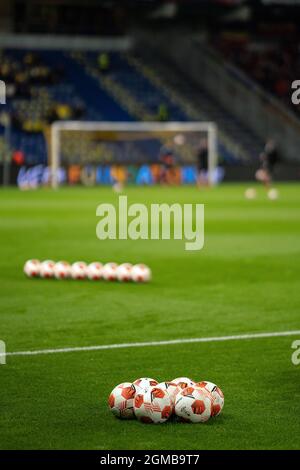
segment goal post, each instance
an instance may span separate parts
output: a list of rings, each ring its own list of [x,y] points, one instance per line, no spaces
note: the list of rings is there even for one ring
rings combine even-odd
[[[208,180],[211,185],[215,182],[214,173],[218,163],[217,138],[217,125],[212,122],[120,122],[56,121],[50,126],[49,147],[49,152],[51,172],[51,184],[53,188],[57,188],[59,184],[58,172],[60,167],[67,163],[71,163],[73,158],[75,163],[88,163],[92,161],[101,164],[103,152],[109,154],[109,163],[115,163],[116,144],[127,143],[127,147],[123,147],[124,160],[128,165],[131,151],[135,158],[131,163],[144,163],[138,159],[140,154],[134,147],[134,143],[148,143],[148,152],[147,163],[158,156],[151,155],[151,147],[154,155],[153,144],[155,141],[157,145],[170,145],[175,147],[175,152],[180,155],[180,159],[183,164],[196,164],[200,139],[205,137],[207,143],[208,161]],[[119,144],[117,155],[123,154]],[[101,152],[95,150],[96,145],[101,146]]]

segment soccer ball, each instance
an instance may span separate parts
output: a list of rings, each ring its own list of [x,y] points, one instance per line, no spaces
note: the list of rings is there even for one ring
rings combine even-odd
[[[172,414],[173,406],[171,398],[166,390],[161,389],[157,386],[155,386],[143,391],[139,389],[136,393],[134,400],[134,411],[135,415],[139,421],[146,423],[153,423],[157,424],[166,422]]]
[[[274,188],[273,188],[268,191],[268,198],[271,200],[277,200],[279,196],[278,190]]]
[[[122,282],[127,282],[131,280],[131,273],[132,265],[129,263],[123,263],[117,267],[117,279]]]
[[[195,382],[189,378],[185,377],[180,377],[173,380],[172,379],[172,383],[176,385],[177,388],[176,389],[174,392],[174,399],[176,402],[176,398],[177,394],[187,387],[196,385],[195,384]]]
[[[206,390],[207,391],[211,394],[213,398],[212,411],[212,416],[218,416],[221,412],[223,408],[224,404],[224,395],[221,389],[215,384],[211,382],[206,381],[202,381],[196,384],[196,385],[201,388]]]
[[[112,187],[113,191],[117,193],[121,193],[123,191],[124,187],[124,186],[121,182],[118,182],[114,183]]]
[[[118,265],[115,263],[108,263],[104,265],[102,269],[102,277],[107,281],[112,281],[116,280],[117,276],[117,269]]]
[[[175,413],[181,420],[185,422],[198,423],[202,423],[208,421],[211,416],[213,401],[212,397],[207,391],[200,388],[196,386],[191,386],[185,388],[177,395],[175,405]]]
[[[102,277],[102,270],[103,266],[102,263],[97,262],[93,262],[88,265],[86,271],[87,273],[87,277],[91,280],[100,280]]]
[[[40,273],[40,261],[36,259],[32,259],[27,261],[26,262],[23,269],[26,276],[31,277],[38,277]]]
[[[82,280],[86,278],[87,274],[87,266],[85,262],[81,261],[80,261],[72,264],[71,269],[71,277],[74,279],[78,280]]]
[[[114,388],[109,396],[108,400],[108,404],[110,409],[115,416],[121,419],[132,419],[135,417],[133,407],[136,390],[133,384],[128,382],[120,384]]]
[[[175,135],[174,139],[174,143],[179,146],[181,146],[185,144],[185,136],[182,134],[178,134],[176,135]]]
[[[133,382],[133,386],[134,384],[136,388],[141,390],[144,391],[152,387],[157,385],[158,383],[155,379],[149,378],[139,378]]]
[[[173,379],[171,382],[175,384],[181,388],[183,389],[189,386],[191,386],[195,385],[195,382],[189,378],[185,377],[180,377]]]
[[[177,394],[180,390],[177,384],[176,384],[172,382],[162,382],[158,384],[157,387],[165,391],[167,391],[171,399],[173,407],[174,409],[176,397]]]
[[[134,282],[149,282],[151,279],[151,271],[149,267],[143,264],[137,264],[132,267],[131,273],[131,277]]]
[[[53,270],[54,272],[54,276],[58,279],[64,279],[70,277],[71,273],[71,267],[69,263],[65,261],[60,261],[56,263]]]
[[[44,260],[40,265],[40,276],[43,278],[51,278],[54,276],[54,272],[55,262],[51,260]]]
[[[251,200],[255,199],[257,194],[256,195],[256,190],[253,188],[248,188],[247,190],[246,188],[245,194],[245,198],[249,200]]]

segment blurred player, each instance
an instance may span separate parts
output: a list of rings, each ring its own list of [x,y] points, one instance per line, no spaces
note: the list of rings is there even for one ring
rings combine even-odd
[[[124,166],[116,164],[118,165],[114,165],[111,169],[111,176],[113,180],[113,183],[112,187],[114,191],[115,192],[119,193],[123,191],[127,180],[128,178],[128,172],[127,170]]]
[[[260,155],[261,167],[257,171],[255,175],[256,179],[264,184],[268,190],[272,181],[274,169],[279,160],[278,149],[277,151],[276,143],[274,139],[270,139],[266,142],[264,150]]]
[[[197,183],[198,187],[204,186],[208,186],[209,184],[208,173],[208,143],[206,138],[201,138],[200,143],[197,155]]]
[[[161,164],[161,166],[160,183],[165,184],[171,184],[169,183],[173,181],[173,174],[175,170],[175,158],[173,150],[169,147],[167,146],[163,146],[160,151],[159,159]]]

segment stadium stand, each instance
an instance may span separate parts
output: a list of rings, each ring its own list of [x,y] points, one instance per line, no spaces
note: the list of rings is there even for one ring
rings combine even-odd
[[[176,121],[199,120],[215,120],[221,128],[219,152],[223,160],[229,164],[257,157],[258,145],[254,146],[255,140],[246,129],[215,102],[202,90],[196,90],[192,83],[183,80],[163,62],[152,64],[146,56],[142,57],[140,53],[128,53],[110,52],[109,63],[106,71],[101,69],[101,51],[75,52],[52,50],[27,51],[14,49],[7,49],[1,52],[2,59],[1,72],[9,86],[8,107],[12,122],[9,143],[12,152],[21,151],[24,155],[26,164],[46,163],[47,157],[47,147],[44,135],[48,124],[56,120],[72,119],[120,121],[143,120],[172,120]],[[3,138],[4,128],[0,127],[0,139],[4,145]],[[153,71],[154,65],[160,76]],[[67,151],[74,151],[72,145]],[[239,145],[232,143],[240,141]]]
[[[24,153],[26,164],[46,163],[47,151],[44,133],[47,125],[56,120],[64,119],[109,120],[131,120],[130,116],[97,84],[93,77],[88,75],[69,55],[61,51],[35,51],[25,52],[21,50],[7,49],[2,54],[1,76],[5,78],[8,88],[7,110],[10,114],[11,124],[10,146],[12,151],[20,150]],[[4,126],[1,126],[0,133],[3,142]]]
[[[160,59],[157,54],[150,53],[145,49],[136,51],[135,56],[129,55],[129,59],[136,69],[145,74],[151,82],[164,91],[169,98],[171,102],[176,103],[184,110],[188,120],[197,120],[212,121],[218,123],[219,135],[219,153],[222,159],[228,164],[247,162],[257,159],[258,154],[262,144],[259,138],[255,135],[229,112],[198,84],[196,85],[185,75],[171,63],[165,60]]]
[[[226,60],[230,61],[243,70],[246,74],[263,87],[265,91],[275,96],[283,103],[295,112],[299,116],[299,108],[292,105],[290,97],[291,82],[299,75],[300,67],[299,53],[300,41],[296,31],[291,24],[289,27],[281,27],[279,32],[277,24],[258,34],[252,34],[248,32],[224,32],[219,35],[213,37],[211,43],[222,55]]]

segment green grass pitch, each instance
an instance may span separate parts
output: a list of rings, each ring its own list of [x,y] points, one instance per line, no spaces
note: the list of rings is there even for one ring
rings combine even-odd
[[[186,252],[182,241],[99,241],[96,237],[96,206],[101,202],[117,202],[117,196],[109,188],[45,190],[24,193],[13,189],[0,191],[0,292],[0,338],[6,342],[8,351],[14,351],[228,335],[263,332],[300,330],[300,191],[297,185],[279,185],[280,197],[279,201],[268,201],[263,189],[259,187],[256,201],[244,200],[244,185],[223,185],[211,190],[199,191],[195,188],[127,188],[129,202],[205,203],[205,246],[201,252]],[[8,356],[6,365],[0,365],[0,449],[10,449],[271,449],[300,448],[300,367],[291,363],[291,342],[298,337],[277,337],[238,341],[175,345],[20,357]],[[202,425],[172,424],[150,425],[116,420],[107,409],[107,396],[116,384],[143,376],[166,380],[182,375],[217,382],[225,393],[225,407],[221,416]],[[22,271],[25,260],[32,257],[89,261],[146,262],[153,269],[153,282],[148,285],[26,279]]]

